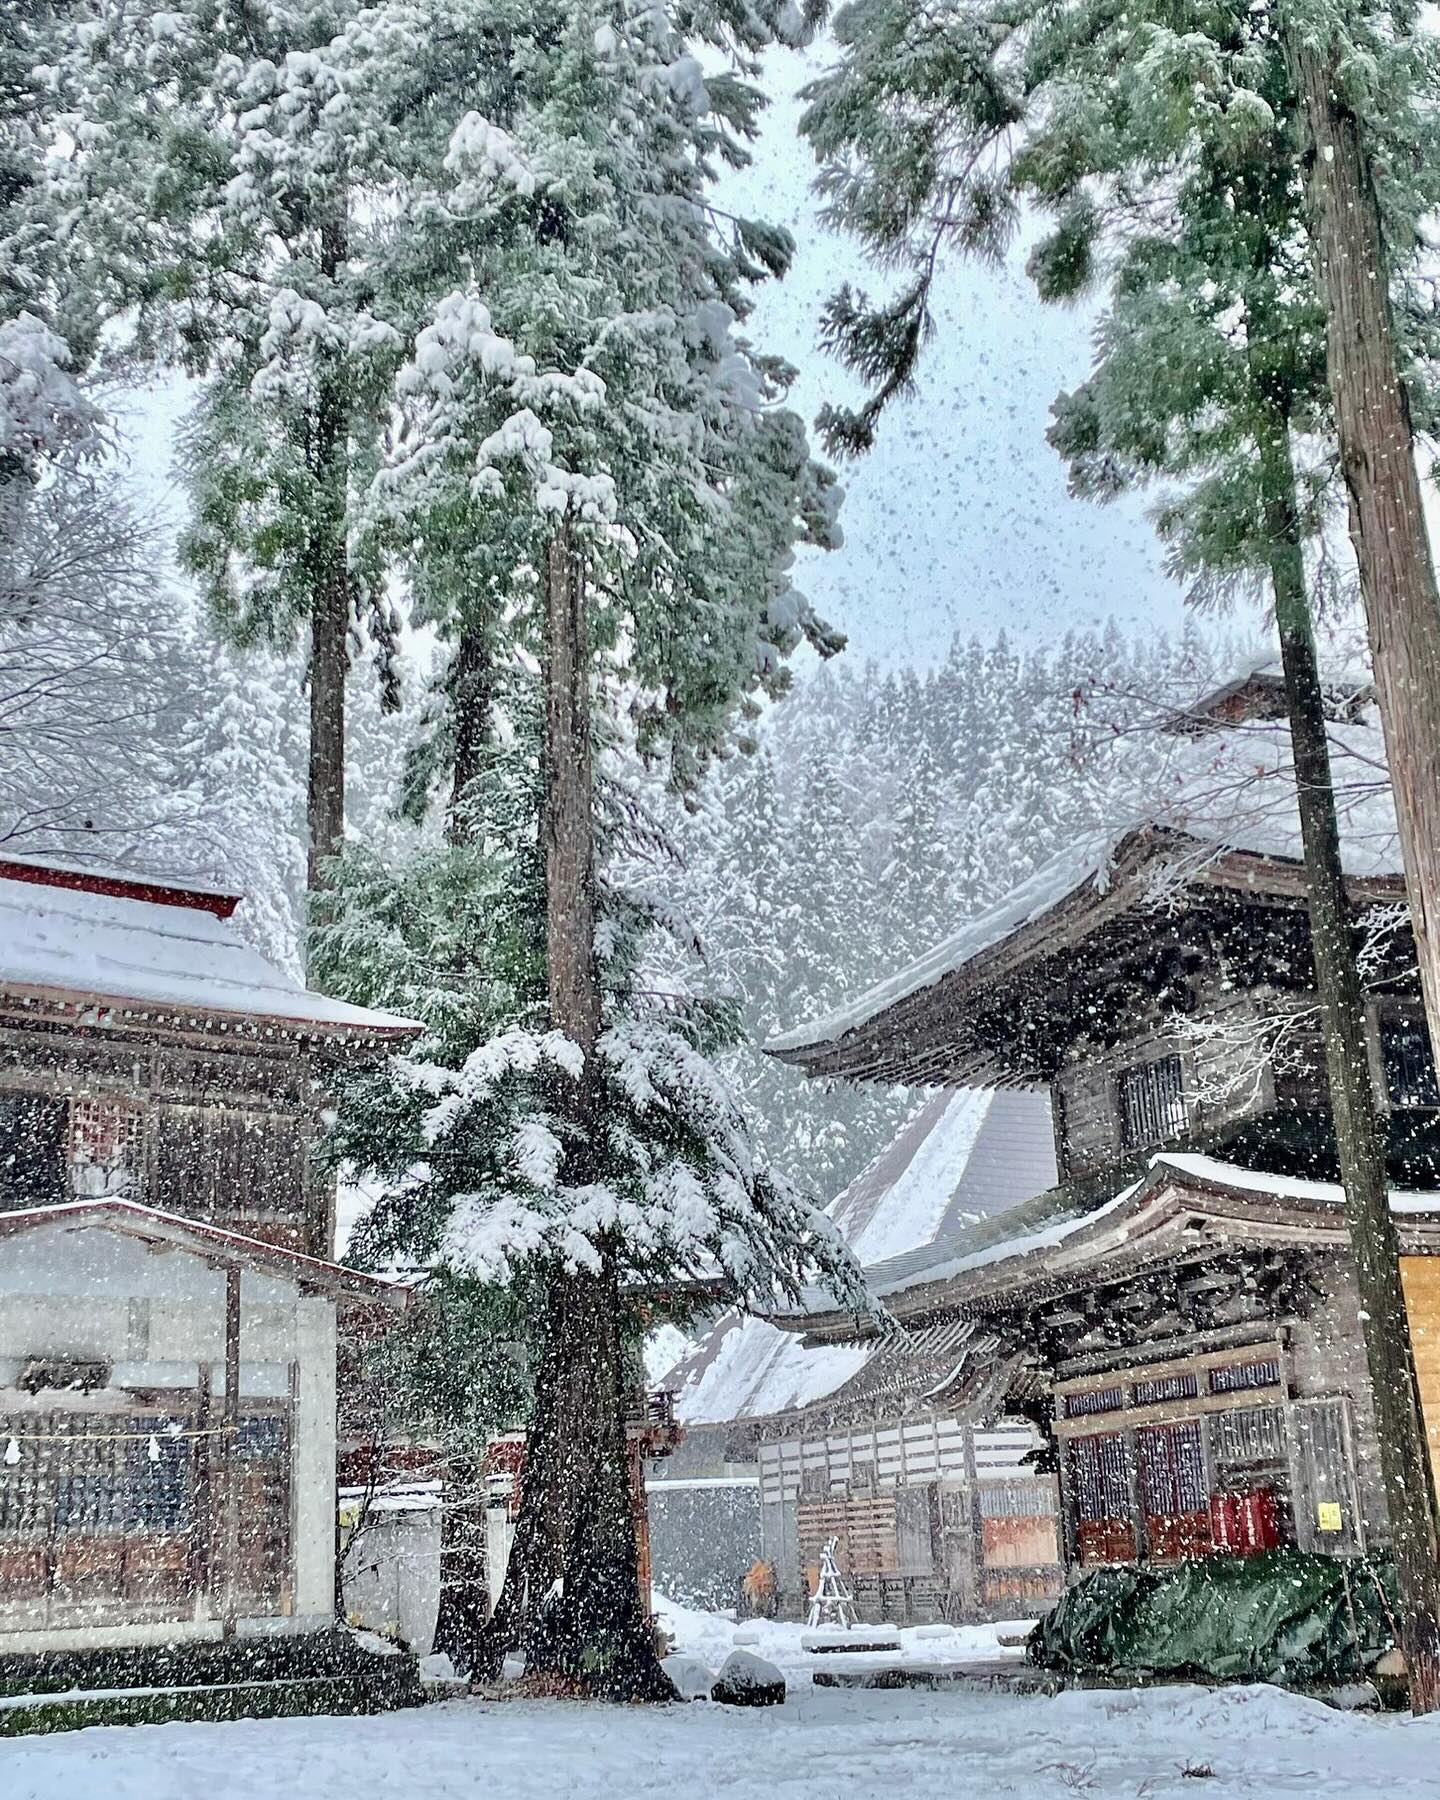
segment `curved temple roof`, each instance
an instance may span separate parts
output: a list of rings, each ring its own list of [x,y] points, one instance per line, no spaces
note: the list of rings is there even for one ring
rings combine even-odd
[[[983,1315],[998,1310],[1008,1296],[1042,1283],[1057,1285],[1093,1279],[1101,1266],[1191,1249],[1209,1239],[1259,1243],[1348,1244],[1343,1189],[1337,1184],[1297,1179],[1246,1168],[1196,1153],[1168,1152],[1155,1155],[1143,1177],[1095,1204],[1081,1205],[1062,1187],[995,1220],[981,1221],[916,1256],[895,1259],[869,1273],[873,1292],[898,1319]],[[1403,1238],[1440,1249],[1440,1193],[1391,1192],[1391,1205]],[[839,1341],[852,1340],[866,1329],[818,1293],[808,1296],[808,1309],[784,1319],[786,1330]]]

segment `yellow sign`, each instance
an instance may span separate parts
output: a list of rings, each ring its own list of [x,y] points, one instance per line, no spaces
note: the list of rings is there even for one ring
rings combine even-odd
[[[1317,1507],[1318,1529],[1327,1532],[1337,1532],[1343,1529],[1342,1506],[1336,1502],[1320,1502]]]

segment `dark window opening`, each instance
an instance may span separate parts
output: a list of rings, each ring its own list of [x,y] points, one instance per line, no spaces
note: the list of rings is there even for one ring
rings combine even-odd
[[[1180,1059],[1174,1054],[1120,1071],[1116,1078],[1122,1147],[1128,1150],[1141,1149],[1170,1140],[1183,1134],[1187,1125]]]
[[[1280,1366],[1277,1358],[1268,1358],[1245,1363],[1215,1367],[1210,1371],[1210,1386],[1212,1393],[1218,1394],[1239,1392],[1278,1385],[1280,1380]]]
[[[1132,1403],[1138,1407],[1152,1406],[1176,1400],[1195,1398],[1198,1394],[1198,1383],[1196,1375],[1192,1372],[1138,1381],[1132,1387]]]
[[[0,1207],[11,1210],[67,1199],[67,1107],[64,1099],[36,1093],[0,1091]]]
[[[1123,1409],[1125,1402],[1124,1390],[1118,1386],[1065,1395],[1064,1406],[1065,1416],[1072,1418],[1104,1413]]]
[[[1380,1047],[1386,1090],[1392,1106],[1404,1108],[1440,1108],[1440,1092],[1426,1028],[1423,1020],[1382,1020],[1380,1027]]]

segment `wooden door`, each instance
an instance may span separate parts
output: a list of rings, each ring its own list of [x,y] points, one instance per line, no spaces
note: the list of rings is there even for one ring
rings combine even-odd
[[[235,1570],[236,1607],[240,1616],[266,1616],[288,1612],[292,1593],[291,1436],[288,1415],[278,1411],[242,1416],[236,1446],[236,1471],[239,1493],[237,1555]],[[226,1469],[217,1459],[211,1485],[211,1537],[214,1578],[213,1606],[223,1593],[226,1546]]]
[[[1353,1461],[1353,1435],[1348,1397],[1340,1396],[1296,1403],[1293,1411],[1300,1465],[1300,1498],[1296,1508],[1300,1547],[1336,1554],[1353,1554],[1364,1550],[1364,1529],[1359,1513]]]
[[[1148,1551],[1153,1560],[1172,1560],[1208,1554],[1212,1548],[1209,1486],[1201,1424],[1198,1419],[1142,1428],[1135,1434],[1140,1496]]]
[[[1124,1433],[1105,1433],[1071,1439],[1068,1446],[1068,1504],[1072,1515],[1077,1559],[1082,1566],[1135,1561],[1137,1550],[1134,1517],[1132,1456]]]
[[[1440,1257],[1402,1257],[1400,1266],[1418,1387],[1430,1456],[1432,1475],[1440,1496]]]
[[[184,1435],[193,1425],[193,1416],[183,1412],[87,1413],[57,1410],[0,1419],[0,1446],[15,1442],[16,1460],[0,1463],[0,1621],[15,1630],[174,1620],[191,1616],[194,1604],[192,1537],[195,1515],[194,1440]]]

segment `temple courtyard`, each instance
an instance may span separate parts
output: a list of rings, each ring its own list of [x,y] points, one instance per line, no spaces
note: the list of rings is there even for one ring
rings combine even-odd
[[[807,1678],[825,1659],[804,1655],[795,1627],[759,1626],[739,1633],[784,1668],[792,1690],[783,1708],[742,1710],[699,1704],[642,1709],[460,1699],[384,1716],[102,1728],[0,1742],[0,1791],[7,1800],[253,1800],[283,1794],[310,1800],[453,1800],[502,1794],[506,1800],[691,1800],[881,1800],[1009,1796],[1040,1800],[1079,1794],[1101,1800],[1280,1800],[1289,1795],[1328,1800],[1432,1800],[1440,1766],[1440,1716],[1424,1721],[1348,1713],[1268,1687],[1210,1690],[1189,1686],[1025,1696],[962,1686],[937,1690],[815,1688]],[[995,1661],[993,1634],[906,1635],[901,1662]],[[715,1663],[737,1636],[729,1622],[672,1609],[669,1618],[680,1649]]]

